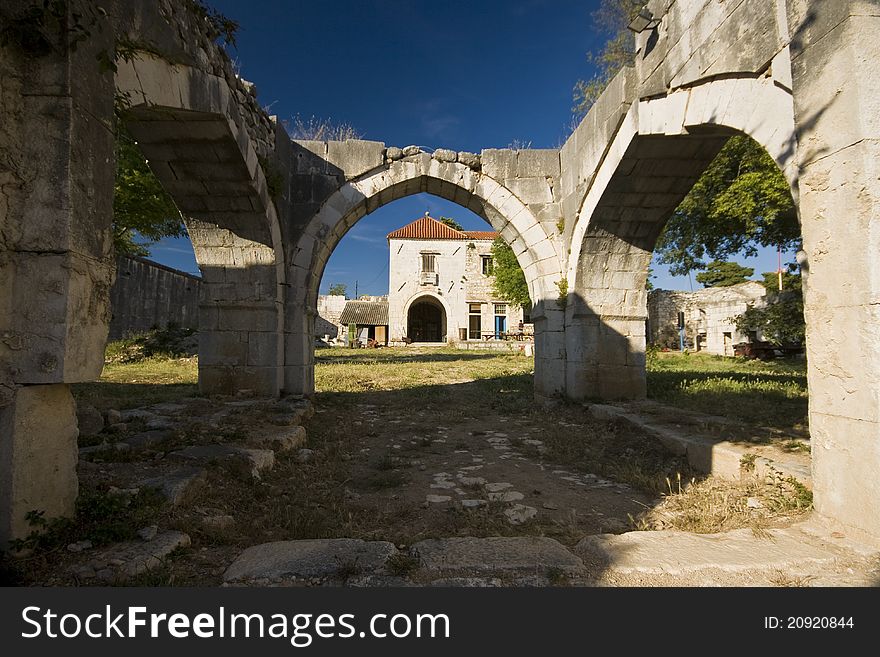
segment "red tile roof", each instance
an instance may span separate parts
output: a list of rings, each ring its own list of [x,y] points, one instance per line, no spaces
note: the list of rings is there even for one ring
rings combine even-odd
[[[499,236],[499,233],[496,231],[464,231],[465,235],[470,239],[479,240],[493,240]]]
[[[387,239],[464,240],[470,239],[477,240],[494,240],[499,234],[494,231],[459,231],[431,217],[426,215],[388,234]]]

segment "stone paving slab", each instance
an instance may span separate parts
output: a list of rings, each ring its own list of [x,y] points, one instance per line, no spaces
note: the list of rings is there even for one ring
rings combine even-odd
[[[381,573],[388,559],[398,552],[391,542],[377,541],[368,542],[358,539],[309,539],[307,540],[283,541],[267,543],[248,548],[228,567],[223,577],[225,582],[278,582],[295,580],[322,579],[342,575]]]
[[[205,445],[203,446],[193,446],[171,452],[169,456],[182,459],[209,462],[213,460],[232,458],[238,458],[242,459],[251,466],[251,473],[255,478],[259,477],[261,472],[273,469],[275,461],[273,450],[248,448],[236,445]]]
[[[72,568],[71,572],[81,580],[96,579],[106,582],[122,583],[133,577],[159,568],[170,554],[178,549],[188,547],[191,541],[189,535],[178,531],[164,531],[156,534],[151,540],[126,542],[111,546],[94,554],[86,564]]]
[[[206,469],[195,467],[184,467],[162,475],[138,482],[137,486],[158,489],[173,507],[181,504],[200,485],[206,480]]]
[[[596,535],[583,538],[573,550],[587,562],[596,563],[604,567],[606,573],[681,576],[711,570],[727,573],[737,573],[758,570],[789,570],[809,564],[830,564],[839,558],[837,553],[806,541],[802,533],[791,530],[768,530],[758,537],[751,529],[742,529],[718,534],[696,534],[672,531],[649,531]]]
[[[582,560],[555,540],[544,537],[492,537],[488,538],[457,537],[444,539],[429,539],[412,545],[412,553],[418,557],[424,570],[434,573],[450,573],[465,572],[473,574],[504,573],[542,573],[551,568],[558,569],[566,573],[578,573],[583,567]]]

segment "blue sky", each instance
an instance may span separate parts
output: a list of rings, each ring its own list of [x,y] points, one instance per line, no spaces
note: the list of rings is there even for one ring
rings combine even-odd
[[[477,152],[484,148],[505,147],[518,140],[539,148],[560,146],[571,122],[572,88],[577,80],[592,75],[584,53],[601,47],[603,37],[593,28],[590,15],[599,0],[448,0],[444,2],[417,0],[338,0],[331,2],[292,0],[211,0],[211,5],[240,24],[236,49],[230,50],[244,77],[257,85],[261,104],[282,120],[314,116],[351,124],[366,138],[400,146],[415,144],[432,149],[440,147]],[[322,293],[333,283],[345,283],[350,293],[375,294],[387,293],[387,233],[430,211],[432,216],[451,216],[467,228],[482,229],[488,225],[476,215],[442,199],[424,194],[396,201],[363,218],[342,240],[327,265],[321,288]],[[151,258],[191,273],[199,273],[188,239],[173,239],[154,245]],[[689,289],[689,279],[669,277],[665,267],[654,265],[656,288]],[[738,259],[759,272],[776,270],[776,252],[768,249],[756,259]]]

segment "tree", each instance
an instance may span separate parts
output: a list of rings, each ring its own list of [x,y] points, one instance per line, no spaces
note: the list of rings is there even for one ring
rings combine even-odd
[[[531,302],[525,277],[512,249],[501,237],[497,237],[493,242],[491,250],[494,263],[493,275],[494,279],[494,291],[498,296],[513,305],[522,307],[528,306]]]
[[[340,283],[335,284],[331,285],[328,291],[328,295],[338,295],[345,296],[347,288],[346,284]]]
[[[114,192],[114,204],[113,234],[115,251],[119,254],[149,256],[149,246],[162,238],[186,236],[186,231],[179,211],[149,167],[135,140],[125,128],[123,123],[119,121],[117,129],[116,147],[117,169]]]
[[[754,272],[754,268],[744,267],[735,262],[717,261],[713,261],[707,265],[706,271],[700,273],[696,275],[697,282],[703,284],[704,287],[726,287],[745,282]]]
[[[440,217],[439,220],[442,223],[454,229],[454,230],[463,231],[464,229],[462,225],[452,218],[448,217]]]
[[[574,90],[574,114],[579,117],[585,115],[601,94],[607,85],[624,66],[631,66],[634,61],[634,39],[627,26],[645,4],[645,0],[602,0],[600,6],[591,15],[595,26],[609,37],[600,52],[587,52],[587,62],[596,65],[597,72],[588,80],[577,80]]]
[[[798,247],[800,231],[787,182],[776,164],[763,147],[747,136],[739,135],[729,140],[669,219],[655,246],[659,263],[670,265],[670,273],[681,276],[705,267],[704,259],[725,260],[738,253],[754,256],[758,246],[780,246],[786,249]],[[602,0],[600,7],[592,14],[593,22],[608,38],[601,50],[587,53],[587,60],[596,66],[597,71],[591,79],[578,81],[574,93],[574,114],[579,117],[585,115],[609,82],[623,67],[633,65],[634,39],[626,26],[644,5],[644,0]]]
[[[792,344],[802,344],[805,338],[805,321],[803,311],[802,276],[792,271],[795,266],[789,265],[789,271],[783,272],[783,292],[778,291],[778,272],[766,272],[762,274],[764,286],[768,293],[766,306],[760,307],[751,306],[743,313],[735,318],[735,323],[739,332],[760,331],[764,339],[779,345]]]
[[[763,147],[747,136],[739,135],[729,140],[670,217],[655,246],[659,262],[670,265],[672,275],[686,275],[691,271],[705,267],[703,260],[707,255],[715,260],[724,260],[736,254],[755,256],[758,246],[780,246],[784,249],[798,248],[800,241],[800,229],[788,184],[777,165]]]

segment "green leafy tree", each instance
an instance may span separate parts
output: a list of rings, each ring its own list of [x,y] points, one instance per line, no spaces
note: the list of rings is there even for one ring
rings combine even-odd
[[[707,265],[706,270],[696,275],[696,281],[706,287],[725,287],[734,285],[745,282],[754,272],[754,268],[744,267],[735,262],[719,261],[713,261]]]
[[[511,247],[502,238],[498,237],[493,242],[491,251],[494,263],[493,275],[495,280],[493,284],[495,293],[501,298],[516,306],[527,307],[531,303],[524,274]]]
[[[737,254],[754,257],[759,246],[780,246],[786,250],[799,247],[800,230],[788,184],[781,172],[764,148],[747,136],[739,135],[729,140],[673,213],[658,240],[655,249],[660,263],[669,264],[672,275],[686,275],[691,271],[704,268],[704,258],[708,256],[715,260],[725,260]]]
[[[739,331],[743,333],[760,330],[764,339],[779,345],[802,344],[805,338],[805,321],[803,311],[802,276],[792,270],[796,267],[789,264],[789,271],[783,271],[783,291],[778,291],[778,272],[766,272],[762,274],[764,286],[768,293],[766,306],[760,307],[751,306],[743,313],[734,319]]]
[[[114,193],[114,211],[113,230],[114,246],[118,254],[149,256],[149,246],[163,238],[185,236],[186,232],[180,213],[151,170],[135,141],[120,121],[118,128],[116,143],[117,170]]]
[[[331,285],[328,291],[328,295],[338,295],[345,296],[347,288],[346,284],[340,283],[335,284]]]
[[[456,230],[460,231],[464,230],[463,226],[454,219],[450,217],[440,217],[439,220],[442,223]]]

